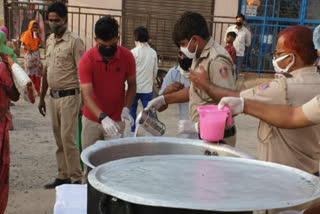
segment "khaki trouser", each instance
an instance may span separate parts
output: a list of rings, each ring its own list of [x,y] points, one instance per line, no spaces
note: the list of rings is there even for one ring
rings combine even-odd
[[[57,178],[61,179],[65,179],[70,178],[72,182],[77,181],[81,181],[82,175],[79,156],[79,151],[76,144],[77,121],[77,117],[79,113],[81,99],[79,94],[68,96],[58,98],[51,98],[50,101],[51,113],[53,129],[54,134],[57,146],[56,157],[58,172]]]
[[[89,146],[94,144],[96,141],[100,140],[103,135],[105,140],[109,140],[112,139],[112,136],[109,136],[104,130],[101,124],[94,121],[90,120],[84,116],[82,118],[82,131],[81,138],[82,148],[83,150]],[[125,128],[125,122],[119,121],[121,122],[117,122],[120,128],[119,133],[120,131],[121,137],[123,137]],[[83,184],[87,183],[87,179],[88,171],[86,166],[84,166],[84,171],[82,179]]]
[[[230,146],[235,147],[236,141],[236,133],[235,135],[227,138],[222,139],[226,142],[226,144]]]

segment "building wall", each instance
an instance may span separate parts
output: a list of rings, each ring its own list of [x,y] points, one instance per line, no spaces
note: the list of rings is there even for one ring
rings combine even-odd
[[[113,9],[122,9],[122,1],[120,0],[110,0],[106,1],[96,0],[69,0],[69,5],[85,6],[92,7],[112,8]],[[238,0],[215,0],[215,6],[214,15],[217,16],[234,16],[237,14],[238,8]]]
[[[102,0],[69,0],[68,3],[71,6],[76,6],[76,8],[72,7],[69,7],[69,15],[68,19],[70,29],[74,32],[79,34],[81,38],[82,38],[86,45],[86,49],[88,49],[95,45],[94,38],[94,26],[96,22],[102,15],[106,15],[111,14],[117,19],[120,24],[121,22],[120,17],[122,13],[118,11],[106,10],[107,9],[112,9],[121,10],[122,6],[122,0],[106,0],[108,1]],[[82,15],[75,14],[79,11],[79,6]],[[90,9],[84,7],[96,8],[98,9]],[[73,15],[72,12],[76,12]],[[80,26],[79,24],[80,21]],[[120,30],[121,31],[121,27]]]
[[[236,16],[236,15],[238,11],[238,0],[215,0],[215,6],[214,15],[217,16],[227,16],[232,17]]]
[[[69,0],[69,5],[85,6],[90,7],[97,7],[117,9],[121,9],[122,7],[122,0]]]
[[[225,33],[227,29],[230,25],[234,24],[236,15],[237,15],[238,11],[238,0],[215,0],[214,17],[215,17],[213,21],[213,37],[215,41],[223,45],[225,45],[224,38]]]
[[[0,1],[0,26],[4,25],[4,1]]]
[[[236,15],[238,10],[238,0],[215,0],[214,12],[214,16],[223,16],[224,18],[216,18],[212,21],[217,22],[213,28],[215,30],[214,35],[215,40],[220,43],[223,43],[222,34],[223,36],[227,28],[231,24],[222,24],[226,22],[233,23]],[[73,15],[69,15],[69,25],[72,21],[73,31],[80,34],[81,38],[86,42],[88,49],[94,44],[92,37],[94,29],[94,25],[97,20],[100,16],[88,16],[87,18],[84,16],[80,16],[80,17],[76,14]],[[90,7],[102,8],[115,9],[122,10],[122,0],[109,0],[105,1],[99,0],[69,0],[69,5],[75,6]],[[103,12],[105,14],[120,15],[119,12],[108,11],[96,10],[91,10],[81,9],[81,11],[85,11],[89,13],[99,14]],[[81,24],[80,29],[78,29],[79,19]],[[119,23],[121,18],[118,18]],[[233,17],[231,18],[225,18],[226,17]],[[86,22],[86,25],[82,24]],[[78,9],[74,9],[75,11]],[[87,19],[87,21],[84,20]]]

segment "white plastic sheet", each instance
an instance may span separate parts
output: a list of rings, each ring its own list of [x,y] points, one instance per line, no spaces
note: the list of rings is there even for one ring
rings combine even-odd
[[[56,187],[56,202],[54,208],[54,214],[74,214],[72,213],[81,214],[86,214],[87,212],[87,185],[86,185],[67,184]]]
[[[17,88],[24,100],[28,102],[33,103],[35,102],[34,88],[31,80],[24,70],[16,63],[14,63],[12,67],[12,74],[14,82]]]

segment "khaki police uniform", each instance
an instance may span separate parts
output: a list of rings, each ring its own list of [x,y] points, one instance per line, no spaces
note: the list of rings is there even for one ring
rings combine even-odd
[[[310,101],[302,106],[302,109],[304,113],[308,120],[315,124],[319,124],[320,122],[320,95],[318,95]]]
[[[79,158],[79,151],[76,145],[77,117],[79,113],[81,101],[79,86],[78,70],[77,67],[81,57],[84,52],[84,45],[79,36],[67,30],[66,31],[60,40],[56,40],[54,34],[51,34],[47,41],[46,65],[47,67],[47,79],[50,90],[50,104],[53,130],[56,141],[57,147],[56,155],[58,171],[57,178],[62,179],[70,178],[72,182],[81,180],[82,175]]]
[[[195,58],[192,63],[191,69],[199,72],[200,70],[199,66],[201,65],[207,71],[210,82],[218,86],[234,90],[236,88],[235,84],[235,80],[233,76],[233,63],[231,58],[229,54],[223,47],[218,44],[211,38],[210,38],[199,58]],[[204,91],[197,88],[191,83],[189,94],[189,113],[190,117],[193,122],[199,122],[199,115],[197,111],[197,107],[204,105],[218,105],[219,101],[212,98]],[[235,128],[234,126],[231,128],[226,128],[224,141],[231,146],[235,146]],[[228,135],[231,137],[226,137]]]
[[[277,128],[263,121],[260,121],[257,134],[258,138],[257,155],[260,160],[277,163],[297,168],[313,174],[319,173],[320,141],[320,125],[303,128],[293,129],[285,129]],[[249,89],[240,93],[241,97],[258,101],[269,104],[277,104],[288,105],[294,107],[300,106],[307,102],[318,94],[320,90],[320,74],[316,72],[314,67],[306,67],[292,72],[286,77],[283,75],[276,75],[276,78],[272,82]],[[278,213],[278,211],[268,211],[268,214],[274,213]],[[296,209],[302,209],[305,207],[299,207]],[[265,212],[254,212],[259,214]]]
[[[319,164],[320,148],[319,144],[320,138],[320,126],[314,126],[305,128],[293,129],[282,129],[274,127],[260,120],[258,131],[258,149],[257,154],[260,160],[274,162],[298,168],[313,174],[319,172]],[[291,72],[292,77],[286,77],[282,75],[277,76],[275,80],[270,83],[246,90],[240,93],[241,97],[266,103],[287,105],[295,107],[300,106],[307,102],[318,94],[320,90],[320,74],[316,72],[314,67],[305,67]]]

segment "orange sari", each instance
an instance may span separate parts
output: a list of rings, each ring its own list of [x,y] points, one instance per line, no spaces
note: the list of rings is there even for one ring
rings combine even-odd
[[[33,36],[32,27],[34,23],[37,23],[37,21],[33,20],[31,21],[30,21],[28,26],[28,30],[22,33],[20,40],[24,45],[25,46],[29,47],[33,53],[34,52],[37,51],[39,48],[40,41],[39,38],[34,38]],[[26,54],[30,54],[28,50],[24,49],[26,50],[24,50]]]
[[[25,48],[24,50],[25,54],[25,71],[29,76],[38,94],[40,94],[41,80],[42,66],[39,49],[40,39],[38,38],[34,38],[33,36],[32,27],[34,23],[38,23],[34,20],[30,21],[30,22],[28,26],[28,30],[23,33],[20,40],[24,45],[26,47],[30,48],[31,52]]]

